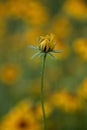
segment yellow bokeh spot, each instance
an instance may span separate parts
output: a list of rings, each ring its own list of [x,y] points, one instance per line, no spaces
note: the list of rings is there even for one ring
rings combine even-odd
[[[78,96],[77,96],[72,93],[66,92],[68,91],[63,90],[63,91],[56,92],[51,95],[50,100],[52,104],[54,107],[58,107],[65,111],[66,112],[74,112],[78,110],[81,110],[83,106],[82,102],[81,101]]]
[[[29,18],[31,23],[34,24],[39,24],[39,25],[47,22],[48,20],[48,15],[46,7],[44,7],[44,5],[39,2],[33,1],[31,1],[29,5]],[[37,13],[37,11],[38,11],[38,12]]]
[[[86,99],[87,99],[87,76],[83,81],[81,85],[79,87],[77,91],[78,94],[81,98]]]
[[[68,19],[63,17],[58,17],[60,18],[55,18],[54,23],[53,21],[53,25],[52,29],[54,33],[55,31],[55,33],[58,37],[63,38],[67,37],[70,33],[72,28],[71,29],[71,25]]]
[[[29,0],[22,1],[24,0],[17,0],[19,1],[15,0],[11,0],[7,2],[5,6],[5,13],[4,13],[6,17],[12,16],[16,16],[16,17],[24,19],[27,23],[32,23],[30,24],[38,25],[36,24],[40,25],[48,21],[48,15],[46,10],[47,10],[46,8],[41,2],[33,0],[33,1],[31,0],[27,1]]]
[[[80,56],[83,60],[87,60],[87,39],[85,38],[79,38],[75,40],[74,43],[74,49]]]
[[[77,19],[82,19],[87,18],[87,7],[85,3],[84,4],[83,0],[67,0],[66,3],[65,3],[63,8],[65,12]]]
[[[11,84],[15,82],[18,78],[20,74],[20,70],[19,67],[18,67],[14,65],[10,64],[11,65],[4,65],[1,67],[1,71],[0,76],[1,80],[7,84]]]

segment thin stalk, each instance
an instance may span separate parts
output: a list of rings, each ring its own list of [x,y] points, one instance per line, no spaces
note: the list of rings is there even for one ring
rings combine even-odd
[[[43,130],[46,130],[46,118],[45,114],[44,101],[44,74],[45,66],[46,56],[46,52],[43,57],[42,55],[42,68],[41,73],[42,71],[41,76],[41,93],[40,91],[41,97],[41,102],[42,110],[42,114],[43,118],[42,116],[43,122]]]

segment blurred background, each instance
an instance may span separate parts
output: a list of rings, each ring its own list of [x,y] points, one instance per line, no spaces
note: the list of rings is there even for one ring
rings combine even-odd
[[[37,58],[31,60],[31,57],[35,52],[37,52],[27,47],[32,44],[38,46],[37,38],[48,34],[53,33],[56,35],[56,45],[55,49],[61,49],[63,53],[59,54],[55,54],[58,59],[53,59],[48,56],[47,59],[45,73],[45,80],[44,93],[45,107],[47,123],[47,130],[87,130],[87,0],[0,0],[0,130],[42,130],[42,115],[40,99],[40,86],[41,64],[41,59],[37,57]]]

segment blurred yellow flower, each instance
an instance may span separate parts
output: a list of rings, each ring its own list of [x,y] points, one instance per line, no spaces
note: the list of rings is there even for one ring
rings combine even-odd
[[[56,17],[54,20],[52,30],[53,33],[54,31],[56,35],[60,38],[64,38],[68,36],[69,36],[69,35],[71,32],[72,27],[68,19],[69,18],[61,17]]]
[[[28,11],[29,13],[29,2],[25,0],[26,1],[18,0],[9,0],[7,3],[7,7],[6,5],[7,9],[9,9],[7,13],[8,16],[15,16],[21,18],[19,17],[24,18],[26,18],[24,17],[29,16]]]
[[[20,74],[21,71],[20,70],[18,66],[11,64],[6,65],[6,64],[1,67],[0,79],[7,84],[11,84],[15,82],[18,78]]]
[[[82,98],[87,99],[87,76],[83,81],[81,85],[79,87],[77,91],[78,95]]]
[[[58,107],[63,105],[63,102],[65,102],[65,100],[66,92],[64,91],[58,91],[60,92],[56,92],[52,93],[52,94],[49,99],[54,107],[56,107],[54,106]]]
[[[42,3],[38,1],[33,0],[33,1],[31,0],[27,1],[29,0],[22,1],[24,0],[9,0],[6,5],[5,8],[5,10],[8,12],[4,12],[7,14],[5,16],[7,17],[12,16],[16,16],[16,17],[24,19],[24,20],[30,24],[30,23],[33,24],[37,25],[38,24],[40,25],[46,22],[47,22],[48,18],[47,12],[46,9]]]
[[[38,102],[34,109],[35,117],[40,120],[41,118],[42,120],[42,110],[40,102],[39,104]],[[53,110],[53,108],[49,102],[47,100],[44,104],[45,111],[46,117],[49,117]]]
[[[40,44],[39,45],[39,49],[43,52],[48,52],[53,51],[53,50],[55,46],[55,35],[51,33],[50,35],[42,36],[40,36],[40,41],[39,39]]]
[[[67,0],[65,3],[63,8],[65,12],[77,19],[82,19],[87,18],[87,7],[83,0]]]
[[[35,1],[31,1],[30,3],[29,1],[29,12],[28,10],[29,14],[29,21],[33,24],[38,24],[39,25],[47,22],[48,20],[48,13],[47,9],[42,3],[38,1],[39,2]]]
[[[74,48],[75,50],[80,56],[83,60],[87,60],[87,38],[79,38],[75,40],[74,43]]]
[[[58,107],[59,107],[66,112],[74,112],[78,110],[81,110],[83,105],[81,101],[78,96],[73,94],[74,93],[70,93],[68,92],[63,90],[63,91],[56,92],[53,94],[52,95],[50,98],[51,103],[55,106]]]
[[[1,123],[1,130],[39,130],[40,125],[39,125],[35,119],[34,113],[32,112],[31,107],[31,102],[27,102],[25,99],[24,101],[22,101],[8,113],[3,119]]]

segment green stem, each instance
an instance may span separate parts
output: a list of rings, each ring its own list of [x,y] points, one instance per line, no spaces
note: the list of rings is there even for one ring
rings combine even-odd
[[[41,101],[42,109],[43,123],[43,130],[46,130],[46,119],[45,115],[44,102],[44,93],[43,95],[44,89],[43,90],[44,86],[44,74],[45,66],[46,56],[46,52],[43,57],[42,55],[42,67],[41,80]]]

